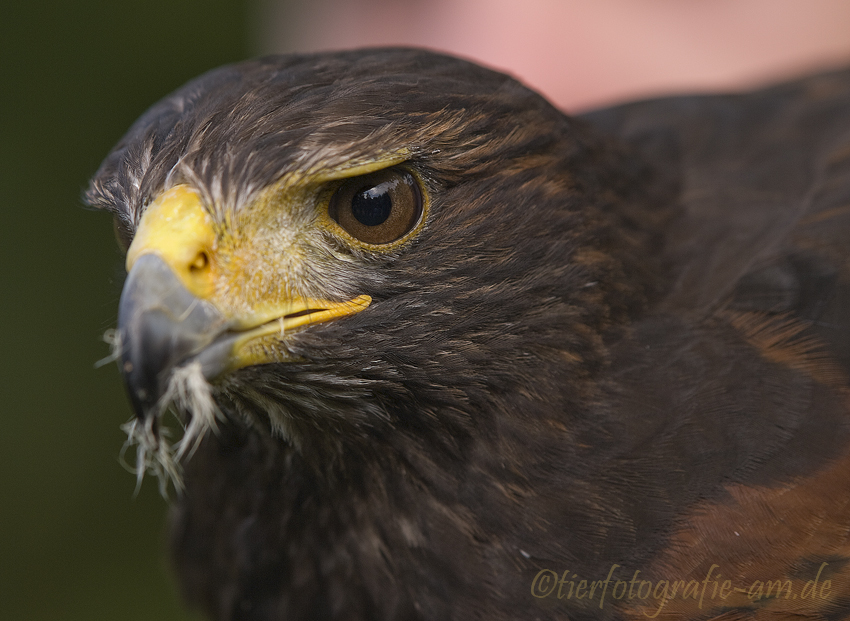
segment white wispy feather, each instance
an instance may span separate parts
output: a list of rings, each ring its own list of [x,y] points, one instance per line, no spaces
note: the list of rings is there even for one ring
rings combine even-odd
[[[135,418],[122,426],[128,437],[122,450],[122,457],[131,446],[136,448],[136,465],[127,467],[137,475],[137,490],[146,472],[150,472],[158,478],[161,493],[166,496],[169,481],[179,493],[183,488],[180,462],[185,457],[190,457],[209,430],[217,431],[217,419],[224,417],[214,400],[212,386],[204,377],[200,362],[193,361],[172,371],[166,390],[156,405],[155,411],[143,421]],[[172,443],[170,439],[172,430],[163,424],[168,412],[183,426],[182,438]]]

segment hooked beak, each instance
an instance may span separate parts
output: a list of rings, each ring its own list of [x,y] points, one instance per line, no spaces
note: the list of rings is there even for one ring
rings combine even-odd
[[[143,420],[152,413],[166,390],[169,378],[175,368],[190,361],[198,361],[205,379],[212,380],[227,369],[238,333],[228,332],[230,323],[214,305],[191,294],[162,259],[154,254],[138,257],[125,283],[119,307],[118,325],[121,347],[121,367],[129,395],[137,416]]]

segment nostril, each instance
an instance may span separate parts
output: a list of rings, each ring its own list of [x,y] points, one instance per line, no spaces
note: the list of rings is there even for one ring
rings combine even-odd
[[[207,253],[202,251],[197,254],[195,258],[190,265],[190,271],[195,272],[201,271],[207,267],[209,263],[209,259]]]

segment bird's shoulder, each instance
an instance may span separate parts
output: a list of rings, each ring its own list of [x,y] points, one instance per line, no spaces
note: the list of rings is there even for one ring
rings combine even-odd
[[[829,609],[846,615],[846,563],[850,556],[850,541],[844,532],[850,513],[839,497],[850,487],[850,427],[848,421],[850,354],[850,243],[850,71],[845,69],[746,94],[676,97],[629,104],[585,115],[591,125],[625,140],[667,177],[678,183],[678,214],[665,229],[665,261],[672,268],[665,296],[610,347],[611,366],[604,382],[604,411],[612,411],[609,425],[623,424],[610,465],[623,476],[630,471],[649,482],[642,491],[673,505],[675,526],[648,568],[647,575],[672,581],[703,578],[715,564],[736,589],[729,598],[705,604],[679,597],[662,607],[659,616],[715,616],[733,609],[739,614],[820,614]],[[826,598],[799,599],[802,589],[820,571],[834,589]],[[790,588],[788,596],[759,597],[755,584],[770,581]]]

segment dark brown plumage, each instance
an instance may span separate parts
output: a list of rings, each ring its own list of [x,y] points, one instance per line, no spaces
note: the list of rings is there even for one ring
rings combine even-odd
[[[219,410],[215,434],[197,425],[198,450],[182,459],[184,490],[173,502],[173,557],[188,601],[215,619],[468,619],[783,618],[840,619],[850,615],[850,428],[848,418],[850,204],[850,71],[827,74],[746,95],[682,97],[633,104],[570,119],[510,78],[452,58],[414,50],[371,51],[265,58],[209,72],[153,107],[134,125],[96,174],[86,198],[114,213],[131,265],[119,322],[124,369],[149,449],[165,446],[158,434],[161,408],[171,399],[189,420],[201,420],[191,398],[177,398],[175,378],[193,365]],[[390,200],[377,178],[421,201],[383,243],[365,241],[335,213],[339,196],[377,222]],[[758,596],[754,583],[787,582],[795,597]],[[605,598],[568,589],[611,578]],[[194,217],[185,238],[162,212]],[[705,577],[707,589],[698,601],[686,586]],[[616,598],[615,581],[635,580],[633,591]],[[721,597],[709,579],[741,589]],[[683,582],[676,596],[659,589],[662,582]],[[805,597],[804,586],[818,577],[818,597]],[[657,590],[642,598],[641,579]]]

